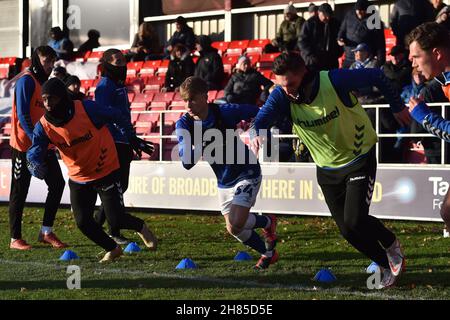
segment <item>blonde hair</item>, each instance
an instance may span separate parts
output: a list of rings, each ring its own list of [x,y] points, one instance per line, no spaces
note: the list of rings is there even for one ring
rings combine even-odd
[[[182,99],[186,101],[191,99],[195,96],[199,94],[207,94],[208,90],[207,89],[207,85],[205,81],[199,77],[192,76],[188,78],[181,84],[180,88],[180,92]]]

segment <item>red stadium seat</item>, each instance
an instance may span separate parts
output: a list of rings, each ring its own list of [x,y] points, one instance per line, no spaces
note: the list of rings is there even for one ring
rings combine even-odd
[[[183,105],[178,105],[170,104],[172,105],[168,108],[171,110],[174,110],[185,111],[185,106]]]
[[[165,124],[171,125],[175,123],[178,119],[180,119],[183,114],[184,113],[173,112],[171,113],[167,113],[165,114],[165,118],[164,120]]]
[[[222,41],[212,42],[212,47],[216,48],[219,52],[220,55],[228,49],[230,42]]]
[[[182,100],[175,100],[171,102],[170,107],[172,107],[176,106],[176,107],[180,106],[184,108],[185,106],[185,102]]]
[[[256,40],[251,40],[248,45],[247,52],[248,53],[252,53],[256,52],[258,53],[262,53],[265,46],[270,43],[270,40],[268,39],[254,39]]]
[[[241,56],[244,51],[244,49],[240,48],[228,48],[226,52],[226,56]]]
[[[154,94],[152,93],[149,94],[145,93],[136,93],[134,98],[133,102],[143,102],[147,104],[149,104],[152,100],[154,96]]]
[[[149,108],[153,111],[158,109],[154,109],[157,108],[160,110],[166,110],[167,106],[168,103],[164,101],[152,101],[149,106]]]
[[[129,62],[127,65],[127,76],[133,76],[133,77],[137,76],[137,75],[141,69],[144,63],[143,61],[138,61],[140,62]]]
[[[145,79],[145,90],[149,90],[158,91],[162,88],[165,82],[165,77],[163,76],[151,76],[146,78]]]
[[[135,95],[135,93],[133,92],[129,92],[128,95],[128,100],[131,104],[133,102]]]
[[[140,113],[137,121],[140,122],[150,122],[154,124],[155,124],[159,121],[160,117],[160,114],[158,113]]]
[[[183,97],[182,99],[181,94],[180,92],[175,92],[175,94],[173,98],[173,101],[183,101]]]
[[[161,60],[156,60],[152,61],[147,61],[145,62],[140,70],[140,76],[143,77],[153,76],[156,72],[161,63]]]
[[[260,60],[257,64],[257,67],[261,69],[270,69],[272,66],[273,62],[277,56],[281,54],[282,53],[272,53],[268,54],[262,54]]]
[[[9,76],[9,66],[3,65],[1,65],[0,68],[0,79],[7,79]]]
[[[87,92],[89,88],[94,85],[94,80],[90,79],[83,79],[85,80],[80,80],[81,84],[82,85],[79,87],[85,88]]]
[[[251,54],[247,54],[247,56],[250,60],[253,67],[254,65],[254,68],[259,61],[261,57],[262,56],[258,53],[256,53]]]
[[[229,49],[239,48],[244,50],[248,47],[249,41],[250,40],[234,40],[236,41],[231,41],[231,42],[228,48]]]
[[[143,102],[134,102],[130,104],[130,107],[131,111],[145,111],[147,107],[147,104]]]
[[[217,91],[215,90],[212,90],[208,91],[208,101],[211,102],[215,100],[217,95]]]
[[[222,56],[222,61],[224,65],[229,65],[234,66],[237,62],[239,58],[239,56],[224,56],[223,58]]]
[[[265,77],[268,79],[272,79],[273,75],[272,71],[270,70],[261,70],[260,73]]]
[[[15,65],[17,61],[17,57],[5,57],[4,59],[3,57],[3,62],[1,63],[6,64],[10,66],[14,66]]]
[[[220,90],[217,94],[216,99],[219,99],[224,97],[224,90]]]
[[[104,52],[102,51],[94,51],[93,53],[92,51],[87,59],[87,61],[94,62],[99,62],[102,57]]]
[[[170,61],[168,60],[163,60],[158,68],[157,74],[160,75],[165,75],[168,69],[168,66]]]
[[[144,80],[140,78],[127,78],[126,83],[128,90],[130,90],[136,92],[141,92],[144,87]]]
[[[135,112],[131,112],[131,120],[132,124],[135,124],[137,120],[138,119],[139,113]]]
[[[153,101],[157,102],[159,101],[163,101],[169,103],[173,98],[175,93],[173,92],[161,92],[154,95]]]

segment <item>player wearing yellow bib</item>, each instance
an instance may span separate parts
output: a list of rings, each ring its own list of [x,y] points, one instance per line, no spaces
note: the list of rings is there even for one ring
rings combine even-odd
[[[281,54],[274,62],[273,71],[279,86],[273,91],[255,119],[252,132],[252,150],[257,153],[262,142],[261,129],[267,129],[280,117],[286,117],[291,120],[294,132],[307,146],[317,167],[317,178],[330,211],[343,237],[358,250],[377,263],[381,268],[383,275],[381,287],[393,286],[404,268],[404,258],[398,238],[377,219],[369,214],[369,208],[374,187],[377,163],[375,154],[376,134],[366,113],[351,91],[363,87],[376,86],[390,103],[394,115],[401,125],[409,124],[410,118],[399,97],[381,71],[377,69],[339,70],[312,72],[307,69],[299,53],[290,52]]]

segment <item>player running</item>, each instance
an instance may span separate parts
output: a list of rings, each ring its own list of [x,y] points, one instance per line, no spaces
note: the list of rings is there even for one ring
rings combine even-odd
[[[131,122],[130,104],[128,98],[127,90],[125,83],[127,71],[126,60],[122,52],[117,49],[109,49],[104,52],[102,59],[102,77],[95,90],[95,101],[102,105],[111,107],[119,110],[124,121]],[[107,124],[108,128],[112,134],[116,147],[118,155],[120,167],[120,181],[122,189],[123,195],[128,188],[130,169],[130,165],[133,158],[133,150],[125,134],[114,124]],[[127,244],[130,241],[122,235],[118,229],[114,229],[109,226],[109,231],[111,238],[121,245]],[[94,215],[94,219],[102,226],[106,218],[103,204],[101,204],[99,210]]]
[[[36,125],[33,132],[33,143],[27,153],[28,167],[33,176],[42,179],[51,173],[45,160],[46,151],[50,143],[55,145],[58,149],[62,159],[68,169],[71,206],[74,214],[77,225],[81,232],[107,252],[100,262],[112,261],[122,255],[122,249],[114,240],[110,238],[94,220],[93,215],[96,200],[98,194],[105,208],[106,217],[112,228],[135,230],[150,250],[155,248],[156,239],[142,220],[126,213],[124,206],[120,183],[118,157],[113,138],[106,126],[107,123],[115,123],[125,132],[134,150],[149,153],[153,152],[153,146],[149,143],[137,138],[130,123],[123,120],[119,111],[113,108],[105,107],[92,101],[72,101],[69,97],[64,85],[60,80],[53,78],[44,83],[42,90],[42,98],[46,112]]]
[[[34,51],[31,58],[31,66],[18,75],[14,93],[11,119],[12,129],[10,140],[12,151],[12,163],[11,184],[9,202],[9,220],[11,237],[10,248],[18,250],[29,250],[33,247],[22,238],[22,219],[24,206],[28,193],[31,179],[31,175],[26,166],[26,152],[31,145],[34,126],[45,112],[41,96],[41,86],[48,78],[52,71],[56,57],[56,53],[50,46],[40,46]],[[43,156],[52,175],[46,175],[44,179],[48,187],[48,191],[45,206],[42,226],[37,241],[51,245],[55,248],[63,248],[68,246],[59,240],[53,231],[53,227],[57,211],[59,207],[65,184],[63,177],[54,149],[44,149]]]
[[[379,69],[339,70],[312,72],[307,69],[303,60],[297,52],[283,53],[275,59],[273,68],[278,86],[271,94],[253,122],[251,146],[256,155],[262,142],[261,129],[268,129],[274,121],[284,116],[292,121],[294,132],[307,146],[317,167],[317,179],[333,218],[344,238],[358,250],[380,265],[383,273],[382,288],[394,285],[406,263],[398,239],[378,219],[368,214],[375,182],[377,161],[375,154],[376,134],[366,113],[351,91],[360,88],[371,86],[378,87],[390,104],[395,117],[403,125],[409,123],[409,115],[387,80]]]
[[[417,70],[428,80],[435,78],[442,86],[443,91],[450,102],[450,36],[448,30],[440,24],[434,23],[426,23],[417,27],[412,31],[407,38],[410,51],[410,59],[413,67],[417,67]],[[409,102],[409,110],[413,118],[424,127],[427,131],[450,143],[450,121],[444,119],[438,114],[432,112],[421,98],[412,97]],[[440,214],[446,225],[447,232],[450,231],[450,196],[448,191],[441,206]]]
[[[259,252],[261,256],[254,269],[265,269],[278,260],[278,254],[275,248],[277,238],[276,233],[276,216],[263,216],[250,213],[250,209],[255,203],[262,179],[260,166],[256,158],[237,136],[230,144],[225,143],[227,130],[234,132],[238,123],[255,117],[259,110],[258,106],[226,104],[219,106],[215,104],[208,104],[207,85],[203,80],[197,77],[189,77],[183,83],[180,88],[181,95],[185,102],[186,114],[176,122],[176,133],[178,140],[179,152],[184,168],[190,169],[203,157],[211,166],[217,178],[219,199],[222,213],[225,219],[227,231],[239,241]],[[212,134],[215,130],[219,130],[223,143],[211,142],[204,135]],[[264,242],[255,231],[256,228],[263,228]],[[212,148],[216,150],[208,156],[206,152]],[[242,154],[238,154],[238,150],[242,150]]]

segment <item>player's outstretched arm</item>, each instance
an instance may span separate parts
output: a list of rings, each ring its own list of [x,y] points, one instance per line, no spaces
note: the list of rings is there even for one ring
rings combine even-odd
[[[341,69],[331,70],[329,74],[331,82],[332,82],[342,100],[348,99],[348,94],[353,91],[359,89],[373,86],[377,88],[389,103],[391,110],[399,124],[403,126],[408,126],[410,122],[410,117],[397,91],[381,70],[376,68],[370,68],[366,69],[354,69],[350,70],[346,69]]]
[[[44,179],[47,174],[47,165],[45,161],[48,148],[50,142],[40,122],[38,122],[35,127],[33,133],[32,141],[32,145],[27,152],[27,165],[28,169],[32,175],[40,179]]]
[[[409,111],[414,119],[419,123],[430,133],[446,141],[446,142],[450,142],[450,121],[446,120],[440,115],[431,111],[426,104],[421,98],[416,98],[412,97],[409,102]]]

